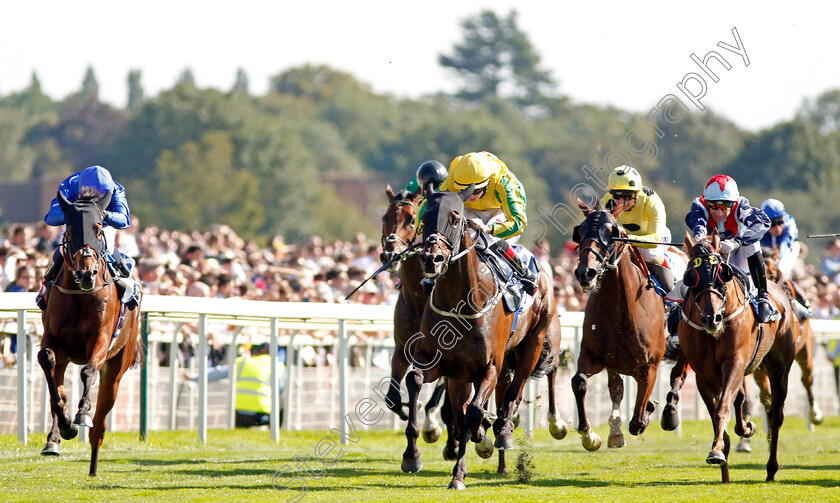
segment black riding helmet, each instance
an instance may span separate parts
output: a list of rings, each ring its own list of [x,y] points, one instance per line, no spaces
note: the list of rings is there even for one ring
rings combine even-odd
[[[444,181],[448,173],[448,172],[444,165],[435,160],[429,160],[420,165],[416,173],[416,178],[419,186],[425,190],[425,187],[431,182],[436,190],[443,181]]]

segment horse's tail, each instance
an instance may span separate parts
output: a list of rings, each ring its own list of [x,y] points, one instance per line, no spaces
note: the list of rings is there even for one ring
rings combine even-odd
[[[131,366],[131,368],[136,368],[140,366],[145,362],[146,352],[146,348],[143,343],[142,338],[138,336],[137,341],[135,345],[133,359]]]
[[[543,345],[539,358],[534,370],[529,378],[536,379],[543,377],[557,368],[559,358],[557,358],[557,353],[560,348],[554,348],[550,337],[546,336]]]

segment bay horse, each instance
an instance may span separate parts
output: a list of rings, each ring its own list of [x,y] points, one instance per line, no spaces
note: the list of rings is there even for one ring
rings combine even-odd
[[[621,210],[617,208],[609,211],[602,207],[599,201],[593,209],[578,199],[578,204],[586,219],[575,230],[574,240],[578,243],[578,265],[573,273],[583,289],[590,292],[585,308],[583,330],[576,372],[571,382],[576,401],[579,420],[578,429],[584,449],[597,451],[601,445],[601,437],[593,432],[587,419],[584,401],[587,390],[587,379],[606,368],[612,407],[608,448],[619,448],[625,445],[619,408],[624,395],[624,386],[621,374],[635,378],[638,390],[633,414],[627,429],[633,435],[640,435],[646,428],[655,405],[649,400],[655,384],[658,366],[665,352],[664,302],[651,285],[645,262],[634,246],[614,239],[628,236],[616,220]]]
[[[111,191],[101,198],[99,192],[83,189],[77,200],[71,203],[59,190],[57,198],[65,217],[66,229],[62,245],[63,263],[50,292],[47,308],[42,315],[44,330],[38,361],[45,374],[53,420],[42,455],[59,455],[60,439],[70,440],[77,435],[79,426],[91,428],[89,439],[91,448],[90,476],[96,476],[98,455],[105,431],[105,419],[115,402],[121,378],[129,367],[142,361],[144,354],[142,344],[138,341],[140,308],[125,311],[121,330],[117,325],[121,315],[121,305],[114,279],[106,263],[106,245],[103,232],[103,212],[110,202]],[[67,398],[64,388],[65,369],[70,362],[83,366],[81,373],[83,391],[74,420],[71,422],[67,409]],[[97,372],[100,379],[95,415],[90,417],[91,402],[89,394],[97,379]]]
[[[783,408],[787,393],[788,379],[795,352],[793,326],[797,323],[789,301],[779,286],[768,282],[768,294],[782,315],[780,319],[763,325],[758,323],[749,304],[745,283],[740,282],[731,266],[719,254],[720,236],[715,228],[708,239],[695,242],[687,232],[685,242],[691,261],[683,279],[688,289],[678,330],[681,348],[682,375],[672,371],[672,390],[669,394],[669,401],[684,379],[686,362],[694,369],[698,390],[709,412],[714,429],[714,438],[706,462],[713,465],[720,465],[722,483],[729,483],[728,457],[730,449],[730,440],[726,429],[733,403],[736,417],[735,434],[750,437],[757,430],[754,422],[745,420],[743,413],[745,375],[755,373],[758,381],[769,380],[770,400],[766,405],[769,428],[770,454],[766,467],[768,481],[773,481],[778,468],[777,455],[779,433],[784,417]]]
[[[527,379],[548,374],[559,361],[560,326],[550,276],[540,273],[537,292],[530,307],[522,311],[513,330],[515,314],[506,310],[502,298],[504,292],[487,266],[481,262],[475,249],[476,243],[467,230],[463,204],[473,192],[474,184],[459,193],[444,191],[435,193],[430,184],[426,189],[427,206],[423,221],[423,248],[421,259],[424,275],[434,279],[434,286],[421,320],[421,329],[405,346],[407,356],[413,367],[406,378],[409,397],[409,418],[406,430],[407,445],[401,467],[404,472],[413,473],[421,470],[422,462],[417,448],[416,405],[422,383],[446,376],[446,386],[455,418],[455,432],[459,441],[458,455],[449,489],[465,489],[466,464],[465,458],[467,440],[481,443],[486,437],[486,420],[495,418],[485,409],[492,391],[497,391],[497,418],[493,424],[496,448],[504,450],[513,448],[514,417],[522,400],[522,393]],[[510,382],[498,379],[505,369],[513,370]]]
[[[415,219],[419,205],[423,198],[421,190],[411,193],[404,190],[396,194],[389,184],[385,189],[389,204],[382,218],[382,253],[379,258],[383,264],[393,262],[387,271],[399,274],[400,288],[394,311],[394,334],[395,350],[391,360],[391,374],[386,401],[386,406],[403,420],[408,420],[408,403],[401,401],[400,385],[410,365],[404,350],[406,342],[419,331],[421,318],[429,297],[422,289],[421,282],[424,278],[418,250],[414,252],[408,250],[415,241]],[[428,443],[435,443],[443,432],[436,418],[445,390],[445,382],[440,380],[424,409],[426,414],[421,436]],[[448,432],[447,443],[443,450],[444,459],[455,460],[457,452],[457,441],[451,431],[452,420],[451,407],[446,399],[441,413]]]

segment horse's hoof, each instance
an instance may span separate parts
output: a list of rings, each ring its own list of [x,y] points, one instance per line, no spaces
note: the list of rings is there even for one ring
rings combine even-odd
[[[620,448],[626,446],[625,440],[623,434],[616,435],[610,435],[608,438],[608,448]]]
[[[471,429],[470,440],[475,443],[481,443],[484,439],[486,435],[486,432],[483,426],[479,426]]]
[[[554,439],[561,440],[565,438],[568,432],[568,426],[566,422],[561,419],[554,422],[549,423],[549,430],[551,435]]]
[[[460,490],[465,490],[465,484],[463,481],[459,480],[454,480],[449,484],[448,489],[452,489],[462,491]]]
[[[65,440],[71,440],[75,438],[78,434],[78,428],[75,424],[71,424],[69,428],[60,430],[61,437]]]
[[[742,452],[747,453],[751,452],[751,447],[749,439],[750,438],[742,437],[739,442],[736,448],[737,453],[738,452]]]
[[[751,421],[747,421],[747,430],[743,436],[741,437],[744,438],[750,438],[754,435],[757,430],[757,426],[755,422]]]
[[[820,410],[816,409],[817,410],[811,410],[810,415],[810,422],[815,425],[820,425],[823,421],[823,416]]]
[[[423,464],[421,458],[415,458],[417,459],[403,458],[401,465],[401,470],[405,473],[415,473],[419,472],[422,468]]]
[[[666,405],[662,412],[661,421],[661,426],[663,430],[668,431],[673,431],[677,429],[680,423],[679,415],[676,407],[670,405]]]
[[[441,437],[442,433],[442,427],[438,426],[431,430],[425,430],[421,431],[423,440],[427,443],[433,443],[437,441]]]
[[[515,448],[513,439],[510,434],[500,434],[496,438],[494,444],[494,448],[501,450],[511,450]]]
[[[454,446],[447,445],[443,449],[443,459],[449,461],[456,460],[458,456],[458,449]]]
[[[47,456],[60,456],[60,448],[58,443],[54,442],[47,442],[44,448],[42,449],[41,454]]]
[[[476,454],[483,459],[489,459],[493,455],[494,449],[494,444],[490,441],[489,436],[485,435],[485,437],[481,443],[478,443],[474,446]]]
[[[726,458],[722,452],[717,450],[712,450],[708,455],[706,460],[707,464],[714,465],[722,465],[727,463]]]
[[[92,418],[87,414],[77,413],[72,424],[88,428],[93,428]]]
[[[583,433],[582,432],[581,437],[583,447],[588,451],[593,452],[597,451],[600,447],[602,442],[601,437],[593,432]]]

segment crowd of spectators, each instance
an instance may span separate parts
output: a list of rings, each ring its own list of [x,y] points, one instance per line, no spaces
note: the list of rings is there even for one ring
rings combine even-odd
[[[360,234],[351,240],[325,240],[315,235],[298,243],[288,243],[280,236],[275,236],[266,247],[240,237],[229,227],[218,224],[206,232],[171,231],[150,226],[141,229],[137,217],[133,215],[131,227],[116,234],[114,246],[135,259],[144,294],[237,298],[270,301],[393,304],[397,298],[396,277],[385,272],[367,282],[349,299],[344,298],[380,267],[378,241]],[[53,249],[59,243],[61,229],[42,223],[32,226],[13,224],[7,229],[0,244],[0,287],[5,291],[37,291]],[[801,261],[794,270],[794,276],[812,301],[817,317],[834,319],[840,311],[840,240],[832,240],[826,245],[819,270]],[[586,301],[586,293],[581,290],[571,273],[578,259],[574,243],[568,242],[555,254],[546,239],[533,247],[538,260],[553,273],[555,295],[560,311],[581,311]],[[6,341],[3,355],[9,355]],[[803,245],[803,255],[807,254],[807,247]]]

